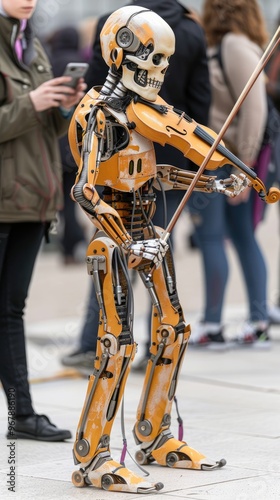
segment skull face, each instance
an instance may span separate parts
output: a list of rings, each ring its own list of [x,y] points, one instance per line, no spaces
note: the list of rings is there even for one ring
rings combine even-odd
[[[122,67],[122,74],[121,81],[126,88],[138,94],[142,97],[150,101],[155,101],[160,90],[164,80],[164,76],[169,65],[169,58],[174,53],[175,47],[175,37],[173,31],[169,26],[162,18],[152,11],[136,6],[128,6],[120,9],[112,14],[106,22],[101,33],[101,44],[103,57],[109,66],[113,64],[118,68]]]
[[[123,66],[122,82],[126,88],[135,92],[148,100],[152,101],[156,100],[158,92],[160,91],[166,71],[169,65],[169,57],[173,54],[172,43],[172,38],[167,36],[163,37],[154,36],[153,41],[149,42],[146,47],[141,47],[135,55],[126,55]]]

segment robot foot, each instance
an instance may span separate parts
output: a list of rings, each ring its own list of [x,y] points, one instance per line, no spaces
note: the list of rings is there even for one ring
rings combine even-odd
[[[110,491],[136,493],[141,494],[146,494],[161,490],[165,486],[161,483],[155,483],[153,484],[144,480],[144,479],[114,460],[110,459],[105,462],[98,468],[90,471],[88,474],[81,471],[75,471],[72,476],[72,481],[75,486],[80,487],[92,484],[94,487]]]
[[[200,470],[211,470],[221,468],[226,464],[226,460],[224,459],[217,461],[210,460],[202,454],[190,447],[184,442],[176,439],[172,437],[166,441],[163,445],[156,449],[149,451],[141,449],[136,454],[136,459],[139,464],[143,465],[151,463],[152,461],[156,461],[159,465],[166,466],[173,468],[191,469]]]

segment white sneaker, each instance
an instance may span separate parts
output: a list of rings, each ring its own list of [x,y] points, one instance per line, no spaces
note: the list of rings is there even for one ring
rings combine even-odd
[[[218,323],[197,323],[191,330],[191,335],[189,341],[189,346],[194,347],[205,348],[209,350],[225,350],[227,346],[224,338],[221,325]]]
[[[272,305],[273,306],[268,306],[268,313],[270,324],[280,324],[280,307]]]
[[[268,335],[268,325],[262,327],[262,325],[255,325],[250,322],[246,322],[241,328],[236,338],[232,339],[231,343],[231,347],[235,346],[236,347],[248,347],[260,349],[269,349],[271,346],[271,341]]]

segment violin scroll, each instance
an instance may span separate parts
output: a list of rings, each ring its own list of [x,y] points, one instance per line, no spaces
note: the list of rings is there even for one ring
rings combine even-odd
[[[262,180],[257,177],[255,179],[251,179],[252,186],[257,192],[261,199],[265,202],[270,204],[273,203],[278,202],[280,199],[280,191],[277,187],[273,186],[267,190],[267,189]]]
[[[276,187],[271,187],[266,194],[264,198],[264,201],[269,204],[277,202],[280,200],[280,190]]]

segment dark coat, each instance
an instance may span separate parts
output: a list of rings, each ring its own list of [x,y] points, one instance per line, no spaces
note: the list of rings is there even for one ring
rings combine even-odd
[[[190,11],[175,0],[138,0],[131,3],[153,10],[167,22],[174,31],[176,42],[175,53],[171,56],[170,63],[160,95],[166,102],[183,111],[200,123],[206,125],[208,121],[208,116],[211,98],[209,76],[206,52],[206,44],[203,30],[201,26],[189,16]],[[93,46],[93,54],[89,69],[86,77],[86,81],[89,87],[103,84],[108,72],[108,68],[102,57],[100,42],[100,33],[105,22],[110,14],[106,14],[99,19],[96,31],[96,36]],[[162,147],[156,145],[157,161],[172,164],[182,168],[191,168],[187,161],[180,152],[169,146]]]
[[[19,21],[4,17],[0,15],[0,163],[0,222],[15,222],[50,221],[54,219],[63,202],[61,183],[61,170],[57,136],[67,132],[69,121],[64,118],[58,109],[53,109],[41,112],[35,112],[29,93],[44,82],[52,78],[52,73],[50,63],[38,39],[32,37],[31,31],[27,31],[27,47],[23,63],[18,61],[12,42],[17,35],[19,28]]]

